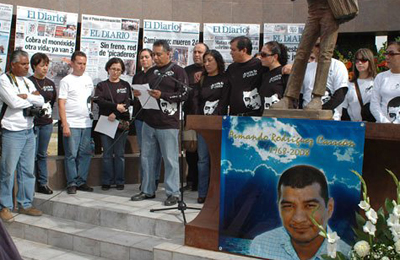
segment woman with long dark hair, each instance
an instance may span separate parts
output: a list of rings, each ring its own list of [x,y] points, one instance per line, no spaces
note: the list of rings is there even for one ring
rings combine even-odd
[[[341,119],[343,109],[346,109],[351,121],[367,121],[374,122],[375,120],[370,111],[370,104],[374,83],[374,79],[377,73],[374,57],[372,51],[366,48],[361,48],[354,54],[353,69],[354,75],[349,83],[348,91],[342,104],[335,109],[334,118],[336,121]]]
[[[262,65],[269,68],[263,75],[262,84],[260,88],[259,93],[262,99],[263,108],[268,109],[273,104],[278,102],[282,98],[285,91],[289,75],[282,73],[282,69],[287,63],[288,58],[288,54],[286,46],[275,41],[270,41],[263,46],[261,53],[261,57]]]
[[[205,115],[227,115],[228,98],[229,96],[228,80],[225,74],[225,63],[221,54],[215,50],[209,50],[203,56],[204,64],[203,62],[204,71],[202,76],[195,91],[194,98],[195,102],[196,114]],[[203,137],[199,134],[197,135],[198,145],[198,170],[199,174],[198,189],[198,203],[204,203],[207,195],[210,171],[210,161],[208,147]]]
[[[95,93],[96,98],[95,102],[99,105],[99,116],[107,116],[109,121],[119,120],[120,121],[118,129],[114,138],[112,138],[104,134],[101,134],[101,140],[103,147],[103,159],[102,182],[102,190],[109,190],[111,185],[116,184],[117,190],[123,190],[125,182],[125,160],[124,156],[125,150],[125,145],[128,133],[127,129],[129,120],[130,118],[128,110],[131,100],[130,84],[120,78],[121,74],[125,71],[125,66],[123,61],[119,58],[111,58],[106,64],[105,69],[108,73],[109,77],[107,80],[98,83]]]

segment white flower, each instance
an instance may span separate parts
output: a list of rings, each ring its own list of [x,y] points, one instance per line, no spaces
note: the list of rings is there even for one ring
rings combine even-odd
[[[366,215],[368,219],[369,220],[374,224],[376,224],[378,216],[377,215],[376,211],[372,208],[370,208],[366,213]]]
[[[361,201],[358,205],[359,207],[365,211],[368,211],[370,209],[370,205],[365,201]]]
[[[400,253],[400,240],[399,240],[394,244],[395,248],[395,250],[399,255]]]
[[[332,232],[334,233],[328,233],[327,236],[328,243],[327,244],[327,250],[328,256],[332,258],[336,258],[337,245],[337,241],[341,240],[340,239],[336,232]]]
[[[380,259],[382,260],[391,260],[387,257],[385,256]]]
[[[375,235],[376,229],[375,225],[372,223],[370,222],[372,221],[367,221],[365,225],[363,226],[363,230],[364,232],[369,234],[373,236]]]
[[[388,219],[387,220],[387,225],[391,227],[395,225],[399,225],[400,224],[399,221],[399,217],[397,217],[393,214],[390,214]]]
[[[396,224],[392,226],[391,225],[390,230],[394,238],[393,240],[396,242],[397,241],[400,239],[400,225],[398,224]]]
[[[400,205],[396,205],[393,209],[392,213],[393,211],[393,213],[396,217],[400,217]]]
[[[370,251],[370,245],[365,241],[363,240],[358,242],[354,245],[354,249],[358,256],[360,257],[364,257],[368,255]]]

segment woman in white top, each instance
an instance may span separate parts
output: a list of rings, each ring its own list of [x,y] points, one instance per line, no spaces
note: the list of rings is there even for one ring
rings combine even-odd
[[[400,42],[390,42],[385,54],[387,65],[390,70],[379,74],[374,81],[374,88],[371,99],[371,111],[378,123],[393,123],[400,124]]]
[[[377,73],[374,57],[372,51],[366,48],[361,48],[354,55],[353,67],[354,75],[350,82],[349,81],[348,91],[342,104],[335,110],[334,119],[339,121],[341,118],[343,109],[347,109],[347,111],[351,121],[367,121],[374,122],[375,120],[370,111],[370,103],[372,91],[374,83],[374,79]]]

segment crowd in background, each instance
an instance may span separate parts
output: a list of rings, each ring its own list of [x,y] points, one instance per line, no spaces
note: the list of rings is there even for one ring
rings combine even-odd
[[[0,170],[0,217],[5,221],[12,221],[12,194],[15,170],[19,187],[17,195],[18,212],[39,217],[42,212],[32,206],[36,180],[38,193],[53,194],[47,183],[47,152],[53,126],[51,111],[57,99],[62,127],[68,195],[78,191],[90,192],[94,189],[86,184],[91,158],[92,102],[98,103],[99,115],[106,116],[110,122],[119,120],[118,129],[114,138],[101,134],[101,140],[103,148],[102,190],[109,190],[114,184],[118,190],[124,190],[125,170],[124,154],[129,125],[134,120],[140,152],[141,167],[140,171],[141,181],[140,192],[132,196],[131,201],[137,201],[155,198],[161,171],[161,164],[164,163],[164,183],[167,199],[163,202],[167,207],[179,202],[179,106],[183,106],[184,114],[212,115],[262,116],[264,112],[284,97],[292,66],[288,62],[287,47],[277,42],[267,42],[257,56],[252,57],[252,44],[249,38],[242,36],[233,39],[230,46],[233,63],[226,68],[224,59],[218,51],[209,49],[205,43],[197,43],[193,52],[193,64],[184,69],[171,61],[172,49],[166,41],[160,40],[155,42],[152,49],[143,49],[138,54],[141,71],[135,75],[131,84],[119,78],[125,69],[124,62],[118,58],[112,58],[104,65],[109,77],[95,86],[91,78],[85,73],[87,58],[85,53],[76,51],[71,58],[72,73],[61,80],[57,96],[54,82],[46,77],[50,60],[44,53],[36,53],[30,59],[25,51],[19,50],[13,52],[10,61],[10,71],[0,76],[0,98],[3,104],[0,115],[2,130],[2,152]],[[344,63],[332,58],[324,95],[321,99],[320,108],[332,111],[334,120],[368,121],[382,123],[400,123],[400,42],[390,42],[384,55],[390,70],[378,74],[372,51],[363,47],[354,54],[354,76],[350,78]],[[195,137],[197,145],[186,152],[188,172],[186,189],[198,190],[198,203],[204,203],[207,196],[210,168],[210,159],[206,140],[198,133]],[[312,92],[320,54],[320,48],[318,40],[309,58],[305,57],[309,62],[306,68],[300,98],[294,101],[295,108],[305,108],[313,98]],[[149,95],[158,101],[159,109],[142,109],[138,97],[144,93],[134,88],[137,83],[150,85]],[[28,78],[29,64],[34,74]],[[129,113],[129,106],[133,106],[133,114]]]

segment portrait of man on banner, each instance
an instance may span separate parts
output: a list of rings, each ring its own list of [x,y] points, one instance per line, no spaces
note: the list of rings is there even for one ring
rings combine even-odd
[[[312,218],[329,233],[336,232],[340,238],[337,243],[337,250],[346,255],[353,241],[353,233],[349,226],[355,223],[355,212],[360,199],[360,181],[350,170],[362,171],[365,127],[362,123],[309,120],[241,117],[227,117],[223,122],[221,158],[221,194],[219,250],[269,259],[322,259],[321,255],[328,255],[328,242],[320,233],[320,229],[313,223]]]

